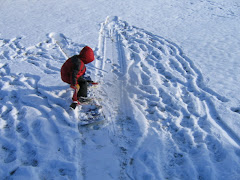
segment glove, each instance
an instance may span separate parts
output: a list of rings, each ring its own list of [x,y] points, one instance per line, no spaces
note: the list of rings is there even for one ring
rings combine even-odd
[[[78,84],[74,86],[72,84],[70,87],[75,90],[79,90],[80,88],[80,86]]]

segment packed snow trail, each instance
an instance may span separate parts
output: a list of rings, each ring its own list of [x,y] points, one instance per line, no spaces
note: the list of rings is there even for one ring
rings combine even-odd
[[[67,58],[78,53],[86,45],[73,42],[62,34],[52,33],[48,34],[46,40],[30,47],[24,47],[21,43],[21,37],[10,39],[0,39],[0,145],[0,178],[5,179],[146,179],[240,179],[240,162],[239,136],[220,115],[215,106],[216,102],[223,104],[228,102],[229,100],[205,86],[201,72],[176,44],[146,31],[130,25],[116,17],[109,17],[101,25],[99,33],[98,46],[95,50],[96,59],[93,64],[87,64],[87,75],[100,82],[97,88],[90,88],[89,96],[94,97],[102,107],[106,123],[83,127],[77,124],[85,116],[81,108],[72,111],[68,108],[71,102],[72,90],[60,78],[60,68]],[[239,107],[232,107],[231,110],[239,114]]]

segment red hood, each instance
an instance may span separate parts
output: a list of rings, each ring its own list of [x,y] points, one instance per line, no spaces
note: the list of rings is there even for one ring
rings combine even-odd
[[[94,53],[92,49],[90,47],[86,46],[81,50],[81,51],[79,55],[80,59],[85,63],[83,64],[87,64],[93,61],[94,59]]]

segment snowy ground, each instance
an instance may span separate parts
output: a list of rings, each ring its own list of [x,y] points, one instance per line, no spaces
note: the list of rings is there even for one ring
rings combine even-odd
[[[240,97],[239,93],[240,64],[238,60],[240,56],[239,14],[240,4],[236,1],[185,0],[180,3],[174,0],[157,2],[132,1],[127,3],[120,1],[91,1],[87,2],[75,1],[29,1],[3,1],[0,8],[1,12],[0,29],[0,155],[0,179],[169,179],[240,179],[240,121]],[[87,66],[87,74],[100,83],[97,88],[90,88],[88,95],[94,97],[102,107],[105,123],[92,126],[83,127],[78,124],[85,115],[81,107],[72,112],[68,109],[73,91],[61,81],[59,72],[62,65],[68,57],[78,53],[86,44],[94,49],[96,60]]]

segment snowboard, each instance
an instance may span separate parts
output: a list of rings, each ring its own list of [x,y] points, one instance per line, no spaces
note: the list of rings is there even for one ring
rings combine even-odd
[[[105,118],[102,112],[102,106],[98,105],[97,104],[92,102],[93,103],[86,104],[82,104],[81,107],[81,111],[83,112],[83,116],[80,117],[79,122],[79,126],[84,126],[96,124],[102,123],[105,119]]]

